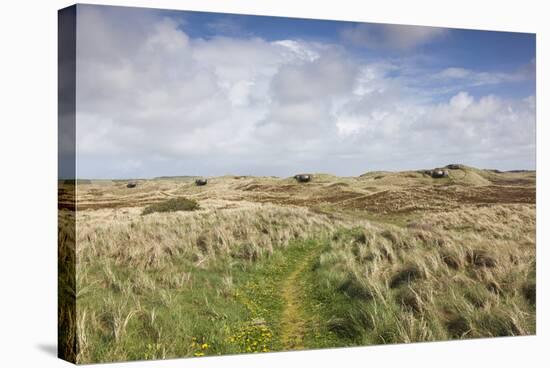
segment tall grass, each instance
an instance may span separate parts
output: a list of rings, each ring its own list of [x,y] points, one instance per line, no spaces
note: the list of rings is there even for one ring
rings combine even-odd
[[[71,210],[61,209],[58,216],[58,356],[63,359],[72,362],[76,361],[79,348],[77,336],[77,309],[76,304],[77,290],[75,242],[76,237],[75,232],[75,212]]]
[[[313,187],[300,186],[290,180],[221,178],[199,189],[190,182],[146,181],[136,191],[128,192],[122,183],[82,190],[82,204],[91,209],[77,212],[77,232],[63,238],[79,244],[62,257],[76,266],[76,274],[65,276],[66,301],[76,300],[78,313],[64,309],[60,322],[68,333],[60,338],[80,363],[209,355],[284,349],[280,340],[282,305],[281,289],[286,277],[306,256],[308,260],[296,282],[302,291],[300,310],[307,314],[304,343],[305,347],[322,347],[533,334],[535,330],[535,208],[531,205],[467,205],[455,203],[445,208],[448,187],[443,188],[435,207],[426,196],[436,192],[414,186],[414,199],[405,191],[391,189],[403,184],[431,183],[432,179],[392,176],[375,180],[347,178],[337,186],[327,184],[336,179],[318,175]],[[181,207],[167,197],[193,199],[201,204]],[[358,217],[384,221],[370,223]],[[368,188],[376,184],[374,196]],[[410,212],[396,210],[410,207]]]
[[[487,208],[470,208],[438,215],[427,215],[411,228],[401,228],[389,226],[375,230],[358,227],[351,230],[341,230],[334,235],[326,252],[321,256],[312,279],[318,283],[312,290],[312,296],[324,304],[325,328],[356,344],[391,343],[450,339],[533,334],[535,330],[535,245],[534,241],[535,207],[518,205]]]
[[[77,302],[79,315],[77,335],[80,347],[77,360],[82,363],[184,356],[197,356],[223,353],[270,350],[277,347],[276,341],[272,341],[273,329],[278,328],[269,321],[276,317],[274,311],[280,309],[275,282],[275,275],[283,275],[291,261],[281,254],[297,240],[313,237],[325,237],[334,230],[338,222],[302,208],[285,208],[272,205],[257,205],[249,207],[220,211],[206,209],[188,212],[154,213],[144,217],[137,213],[114,222],[112,217],[90,222],[86,217],[78,219],[77,281],[79,292]],[[263,344],[258,346],[249,345],[244,336]],[[253,275],[258,275],[253,288],[251,283]]]
[[[274,249],[286,246],[291,239],[314,235],[323,230],[334,228],[336,224],[325,216],[314,214],[304,208],[284,208],[273,205],[259,205],[249,209],[238,209],[222,211],[209,210],[190,213],[181,212],[171,213],[154,213],[144,217],[136,216],[125,221],[105,221],[98,224],[78,220],[78,238],[77,261],[79,265],[95,264],[101,261],[132,267],[138,270],[159,269],[181,259],[191,260],[198,265],[204,265],[222,256],[230,255],[235,258],[254,260],[273,253]]]

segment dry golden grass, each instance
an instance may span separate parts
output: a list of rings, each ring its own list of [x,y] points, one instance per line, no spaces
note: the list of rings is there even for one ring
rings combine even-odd
[[[95,263],[100,259],[140,269],[160,268],[173,259],[184,257],[204,266],[217,256],[234,255],[244,259],[255,260],[266,254],[272,254],[276,248],[284,248],[291,239],[316,236],[335,228],[338,224],[324,216],[312,213],[307,209],[295,207],[284,207],[268,204],[257,204],[247,203],[243,207],[220,210],[212,207],[207,202],[204,209],[191,212],[155,213],[145,216],[135,210],[120,214],[112,210],[93,211],[93,213],[79,212],[77,217],[78,235],[77,262],[85,270],[85,265]]]
[[[249,333],[270,334],[271,348],[285,348],[277,343],[279,324],[285,325],[284,300],[302,300],[291,314],[303,328],[297,338],[304,347],[314,347],[437,340],[455,338],[531,334],[535,332],[535,172],[499,173],[465,167],[451,172],[448,178],[434,179],[419,172],[375,172],[356,177],[339,177],[316,173],[311,183],[298,183],[291,178],[225,176],[209,179],[207,186],[195,186],[193,178],[140,180],[136,188],[126,188],[126,182],[100,181],[77,185],[76,235],[60,230],[60,255],[76,262],[75,279],[67,274],[64,283],[72,291],[65,294],[69,301],[76,299],[77,314],[65,308],[60,322],[68,332],[64,344],[77,353],[78,362],[112,361],[230,353],[256,348],[244,345],[238,349],[226,339],[236,335],[244,322]],[[143,214],[144,207],[174,198],[187,198],[200,204],[198,210]],[[269,272],[277,274],[258,300],[244,302],[239,292],[248,278],[271,277]],[[289,264],[288,274],[293,276],[291,293],[302,292],[299,299],[288,296],[289,288],[276,290],[289,284],[285,269],[271,264]],[[266,310],[273,320],[259,323],[249,320],[251,311]],[[70,189],[60,188],[60,208],[71,208]],[[301,256],[316,260],[313,269],[299,260]],[[295,252],[292,244],[309,239]],[[69,247],[71,236],[76,237],[77,247]]]
[[[463,209],[437,215],[427,215],[406,228],[388,225],[376,230],[358,227],[351,232],[338,233],[331,243],[331,250],[321,256],[317,277],[328,290],[340,290],[359,305],[353,312],[335,306],[331,329],[346,336],[368,343],[427,341],[455,338],[522,335],[535,333],[535,307],[533,298],[528,295],[535,283],[535,208],[521,205]]]

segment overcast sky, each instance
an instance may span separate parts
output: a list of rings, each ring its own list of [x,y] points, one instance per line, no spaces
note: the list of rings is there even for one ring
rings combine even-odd
[[[339,175],[356,175],[373,170],[398,170],[428,168],[457,162],[484,168],[513,169],[535,169],[535,35],[527,34],[267,17],[77,5],[77,175],[81,178],[130,178],[181,175],[217,176],[226,174],[290,176],[298,172],[327,172]]]

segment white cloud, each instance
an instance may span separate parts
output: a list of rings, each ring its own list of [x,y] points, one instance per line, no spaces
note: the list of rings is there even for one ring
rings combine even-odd
[[[381,24],[359,24],[357,25],[344,28],[341,32],[341,36],[343,40],[355,46],[371,48],[393,49],[400,50],[407,50],[427,43],[438,39],[446,35],[449,31],[443,28],[419,26]]]
[[[320,54],[311,48],[305,47],[298,42],[293,40],[281,40],[272,42],[273,45],[277,45],[286,48],[290,51],[286,56],[286,61],[291,61],[297,57],[300,59],[308,61],[314,61],[319,58]]]
[[[450,78],[457,79],[470,77],[473,73],[471,71],[464,68],[454,67],[450,67],[443,70],[439,73],[438,77],[445,78]]]
[[[225,16],[227,17],[217,19],[206,24],[206,28],[213,32],[217,34],[232,35],[242,35],[247,33],[242,27],[238,21],[229,16]]]
[[[120,15],[89,7],[79,9],[77,71],[77,144],[79,177],[127,177],[171,175],[220,175],[228,173],[263,175],[289,175],[298,171],[326,171],[344,175],[356,175],[371,169],[397,169],[427,167],[457,161],[480,166],[504,168],[534,167],[535,121],[534,98],[507,100],[492,95],[476,98],[465,90],[452,96],[448,101],[436,103],[427,99],[409,78],[388,76],[396,66],[384,60],[371,63],[356,58],[338,46],[300,40],[282,40],[271,42],[258,38],[240,38],[218,37],[206,40],[189,37],[183,25],[173,20],[141,13],[120,22]],[[428,35],[417,31],[398,47],[406,47],[425,42],[438,33]],[[445,78],[467,78],[472,72],[458,68],[445,71]],[[404,29],[387,31],[389,41]]]
[[[516,82],[534,78],[534,64],[530,63],[515,71],[511,72],[496,72],[474,71],[469,69],[458,67],[452,67],[446,68],[432,75],[431,79],[436,80],[447,80],[460,83],[464,86],[472,86],[491,85],[510,82]]]
[[[473,102],[473,98],[467,93],[465,92],[461,92],[451,98],[449,102],[450,107],[460,111],[464,110],[470,106]]]

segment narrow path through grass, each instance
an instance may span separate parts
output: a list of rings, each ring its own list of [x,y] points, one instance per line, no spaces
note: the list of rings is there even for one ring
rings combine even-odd
[[[284,350],[293,350],[304,349],[304,343],[303,343],[306,325],[306,321],[301,303],[301,299],[303,295],[300,285],[300,280],[305,272],[308,272],[308,268],[311,264],[313,259],[319,255],[320,247],[312,247],[297,264],[295,268],[282,283],[281,295],[284,302],[284,307],[281,319],[281,340]]]

